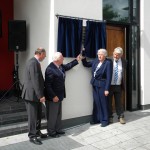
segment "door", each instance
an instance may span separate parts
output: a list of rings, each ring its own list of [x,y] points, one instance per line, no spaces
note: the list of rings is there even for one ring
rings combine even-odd
[[[106,48],[108,52],[108,55],[109,57],[113,55],[113,52],[116,47],[122,47],[123,49],[123,58],[126,58],[126,28],[124,27],[119,27],[107,25],[106,27],[107,41]],[[127,90],[123,91],[122,96],[122,101],[124,108],[125,111],[126,109],[126,91]],[[113,109],[115,112],[115,104],[113,99]]]

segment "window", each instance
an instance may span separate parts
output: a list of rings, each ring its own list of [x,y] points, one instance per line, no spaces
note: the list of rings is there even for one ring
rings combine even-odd
[[[103,20],[114,21],[125,22],[129,22],[129,4],[128,0],[103,0]]]

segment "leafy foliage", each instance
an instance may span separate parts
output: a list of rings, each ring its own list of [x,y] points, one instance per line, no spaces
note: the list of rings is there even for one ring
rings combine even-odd
[[[129,18],[127,17],[121,17],[118,12],[114,11],[113,6],[109,4],[105,4],[107,5],[104,5],[103,10],[103,19],[106,20],[112,20],[122,22],[128,22],[129,20]]]
[[[114,20],[112,19],[117,18],[121,16],[116,12],[114,12],[112,5],[106,4],[103,8],[103,14],[104,20]]]

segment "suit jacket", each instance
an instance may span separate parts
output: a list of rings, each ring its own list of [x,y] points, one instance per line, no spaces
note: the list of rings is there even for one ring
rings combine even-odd
[[[39,64],[38,60],[34,57],[32,58],[27,62],[24,75],[24,80],[22,94],[22,98],[26,100],[39,102],[39,99],[43,97],[44,95],[44,82],[43,75],[42,75],[40,63]]]
[[[65,71],[67,71],[71,69],[73,67],[78,64],[78,61],[77,60],[73,60],[73,61],[67,64],[62,64],[61,66],[61,70],[52,62],[50,63],[46,69],[45,74],[45,95],[47,100],[51,100],[52,101],[55,96],[57,96],[61,102],[66,96],[65,89]]]
[[[86,58],[82,60],[83,65],[86,67],[92,67],[92,76],[91,81],[90,83],[94,86],[98,87],[102,87],[106,90],[109,91],[110,83],[111,85],[112,73],[112,62],[110,60],[106,59],[104,61],[101,66],[97,71],[95,76],[94,78],[94,73],[98,64],[99,64],[99,60],[97,59],[94,60],[89,62],[86,61]]]
[[[124,71],[126,71],[127,63],[125,59],[123,58],[121,58],[122,66],[122,75],[121,86],[124,90],[125,88],[125,82],[126,84],[125,80],[125,76],[126,72]],[[115,58],[111,57],[109,58],[112,62],[113,64],[114,59]]]

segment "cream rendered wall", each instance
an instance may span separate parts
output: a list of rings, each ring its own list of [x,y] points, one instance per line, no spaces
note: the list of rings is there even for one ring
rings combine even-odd
[[[148,0],[144,0],[142,1],[141,2],[140,8],[141,10],[141,15],[140,13],[141,19],[141,38],[141,105],[145,105],[150,104],[150,96],[149,92],[150,82],[150,71],[149,67],[150,63],[150,27],[149,29],[150,25],[149,12],[150,1]]]
[[[19,68],[20,78],[22,82],[23,76],[23,71],[26,61],[33,56],[34,50],[39,46],[43,46],[48,50],[47,57],[44,61],[42,65],[44,74],[45,69],[52,59],[51,58],[53,52],[56,51],[57,44],[57,40],[58,20],[54,15],[57,14],[69,16],[89,18],[93,19],[102,20],[102,0],[43,0],[24,0],[26,1],[20,0],[14,0],[14,17],[19,20],[21,19],[27,21],[27,32],[28,34],[27,39],[28,44],[27,51],[19,53]],[[67,119],[91,115],[92,111],[93,100],[92,95],[92,89],[90,83],[91,73],[91,69],[83,67],[80,61],[79,65],[75,66],[72,70],[68,71],[66,77],[66,92],[67,98],[64,99],[62,108],[63,110],[63,114],[62,118]],[[64,63],[70,62],[74,58],[65,58]]]
[[[72,69],[73,70],[68,71],[66,77],[66,92],[67,96],[65,100],[64,98],[63,105],[63,119],[73,118],[82,116],[91,115],[93,102],[92,91],[91,84],[90,86],[91,73],[91,69],[83,67],[81,61],[80,64]],[[70,16],[77,17],[101,20],[102,18],[102,0],[55,0],[55,8],[54,10],[55,14]],[[57,40],[57,30],[58,20],[55,16],[55,34]],[[64,62],[68,62],[72,60],[72,58],[66,58]]]
[[[14,19],[17,20],[26,20],[27,28],[27,50],[23,52],[19,52],[19,76],[22,83],[22,81],[24,73],[24,68],[27,61],[29,59],[34,56],[34,51],[39,47],[43,47],[47,50],[49,50],[49,37],[50,19],[50,0],[14,0]],[[43,71],[44,73],[45,67],[46,66],[47,66],[49,57],[48,59],[48,57],[43,61],[42,65]]]

